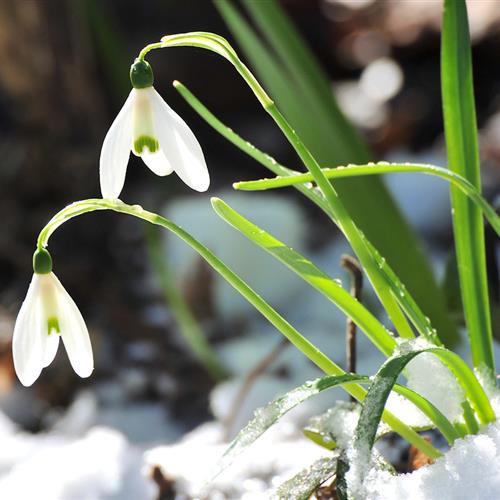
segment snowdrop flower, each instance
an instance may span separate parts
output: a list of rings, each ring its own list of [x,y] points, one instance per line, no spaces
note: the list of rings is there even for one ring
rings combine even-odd
[[[43,368],[49,365],[55,357],[61,336],[71,364],[76,373],[81,377],[89,377],[93,370],[93,355],[87,327],[78,308],[52,271],[52,260],[47,250],[40,249],[35,252],[33,259],[34,274],[25,299],[18,314],[15,325],[12,344],[14,365],[17,376],[24,386],[31,386],[39,376]]]
[[[192,189],[202,192],[208,189],[210,181],[208,171],[200,145],[192,132],[185,122],[170,108],[153,87],[154,76],[150,64],[143,60],[136,59],[130,70],[130,77],[133,88],[124,105],[111,126],[104,140],[100,158],[100,183],[103,198],[118,198],[123,188],[130,151],[141,158],[154,173],[160,176],[165,176],[175,172]]]

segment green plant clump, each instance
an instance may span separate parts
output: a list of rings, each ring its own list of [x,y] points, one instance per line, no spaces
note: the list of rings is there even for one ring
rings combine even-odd
[[[211,127],[274,174],[275,178],[235,182],[234,189],[246,191],[293,187],[318,207],[346,238],[393,325],[390,332],[372,312],[318,266],[257,225],[217,197],[210,200],[216,215],[288,268],[341,310],[387,359],[373,377],[347,372],[321,351],[279,313],[212,252],[174,222],[135,205],[128,205],[117,199],[124,182],[126,163],[116,150],[116,165],[106,165],[105,141],[101,158],[101,184],[106,197],[75,202],[58,212],[39,233],[33,271],[52,283],[52,261],[46,248],[53,232],[71,218],[95,211],[109,210],[135,217],[173,233],[193,249],[307,358],[324,372],[324,376],[298,387],[256,412],[255,418],[237,435],[220,462],[219,472],[292,408],[319,393],[339,385],[356,400],[353,411],[358,417],[356,431],[347,445],[336,439],[328,441],[321,429],[305,431],[307,436],[331,451],[331,457],[315,463],[278,489],[278,498],[308,498],[322,482],[335,476],[338,498],[355,498],[357,494],[351,475],[357,475],[360,482],[374,456],[380,465],[385,460],[372,449],[378,438],[390,429],[434,460],[444,454],[420,434],[421,428],[410,425],[386,408],[391,391],[408,400],[427,417],[428,427],[440,432],[450,447],[459,438],[480,432],[482,427],[497,420],[485,387],[496,386],[485,257],[484,220],[500,235],[500,217],[481,194],[480,175],[467,14],[464,0],[445,0],[442,43],[442,88],[445,132],[449,164],[448,169],[432,165],[371,163],[369,150],[340,112],[328,87],[328,82],[276,2],[242,2],[264,36],[260,39],[237,9],[227,0],[215,2],[266,86],[262,86],[226,39],[213,33],[197,32],[169,35],[141,50],[132,67],[133,100],[152,99],[135,105],[131,137],[148,137],[155,148],[145,146],[137,151],[151,169],[162,176],[175,170],[185,183],[200,192],[208,189],[208,178],[201,163],[197,171],[186,161],[181,147],[175,152],[175,145],[158,127],[153,74],[146,58],[152,50],[194,46],[222,56],[236,70],[295,151],[305,170],[300,171],[284,166],[237,135],[213,115],[183,84],[174,81],[174,87]],[[460,284],[473,367],[450,349],[457,335],[425,257],[411,231],[379,180],[366,177],[393,172],[419,172],[449,181]],[[397,380],[406,375],[409,363],[416,358],[435,357],[448,371],[461,396],[462,414],[451,419],[422,395]],[[173,284],[167,268],[163,268],[156,238],[150,233],[151,256],[156,270],[161,273],[165,291],[182,329],[195,354],[217,380],[227,375]],[[61,329],[50,335],[63,337],[76,372],[85,360],[72,354],[64,323],[67,318],[45,296],[44,311],[53,310],[52,319],[62,318]],[[28,384],[40,373],[27,367],[19,348],[15,353],[16,368]],[[199,147],[189,131],[177,122],[178,132],[194,152]],[[151,158],[162,153],[171,164],[163,170]],[[320,134],[312,134],[307,121],[313,116],[319,126]],[[15,335],[22,335],[21,313]],[[356,205],[351,199],[356,192]]]

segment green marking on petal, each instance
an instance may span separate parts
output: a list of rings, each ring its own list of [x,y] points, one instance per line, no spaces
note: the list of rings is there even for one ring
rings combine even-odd
[[[134,152],[139,156],[143,151],[146,147],[149,153],[153,153],[159,150],[159,144],[158,140],[151,136],[141,135],[134,141],[133,146]]]
[[[48,334],[49,336],[52,332],[53,329],[56,333],[60,333],[60,329],[59,322],[57,317],[49,317],[47,321],[48,330]]]

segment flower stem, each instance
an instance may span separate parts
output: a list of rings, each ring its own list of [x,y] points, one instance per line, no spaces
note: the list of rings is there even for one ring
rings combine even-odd
[[[156,49],[161,48],[162,44],[161,42],[156,42],[158,43],[153,43],[148,45],[141,50],[137,58],[137,59],[142,60],[140,61],[145,60],[145,57],[149,51]]]
[[[226,126],[216,117],[183,85],[179,81],[174,81],[173,85],[184,98],[203,119],[218,132],[237,147],[253,158],[275,174],[287,179],[302,175],[307,175],[313,180],[311,173],[302,174],[282,165],[273,158],[236,134],[233,130]],[[440,340],[426,315],[422,311],[411,295],[404,287],[395,273],[386,261],[377,251],[369,241],[365,240],[377,262],[380,270],[391,292],[398,302],[419,333],[437,345],[442,345]],[[320,191],[310,184],[293,184],[293,187],[315,204],[332,220],[336,222],[336,216]]]
[[[184,230],[169,220],[157,214],[144,210],[140,205],[128,205],[119,200],[103,199],[90,199],[73,203],[54,216],[40,232],[37,243],[39,248],[46,248],[53,232],[65,222],[77,216],[100,210],[110,210],[132,216],[162,227],[170,231],[198,252],[200,256],[244,297],[300,351],[323,371],[330,375],[342,375],[346,372],[303,336],[235,273],[230,269],[207,248]],[[442,454],[424,439],[414,430],[385,409],[383,416],[384,420],[399,434],[409,442],[433,458],[438,458]],[[363,400],[366,394],[366,389],[356,384],[345,384],[344,389],[359,401]]]
[[[333,220],[340,228],[348,240],[371,281],[379,297],[395,327],[401,336],[407,338],[413,338],[414,334],[396,299],[392,294],[378,267],[376,260],[365,238],[348,213],[332,184],[323,173],[319,164],[309,150],[296,133],[249,69],[240,59],[229,43],[221,36],[206,32],[194,32],[190,33],[171,35],[163,37],[160,44],[150,44],[141,51],[139,57],[152,49],[183,46],[199,47],[216,53],[228,60],[232,64],[248,85],[266,111],[270,115],[281,130],[313,177],[316,183],[323,194],[334,215]]]

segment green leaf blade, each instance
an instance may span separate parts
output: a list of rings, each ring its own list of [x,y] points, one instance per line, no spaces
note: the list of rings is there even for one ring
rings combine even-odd
[[[376,346],[386,355],[390,355],[396,345],[395,341],[381,323],[360,303],[355,299],[334,280],[328,276],[302,255],[288,247],[268,233],[245,218],[220,199],[212,198],[212,205],[216,213],[225,221],[257,245],[275,257],[336,305],[354,321],[365,333]]]
[[[363,475],[369,463],[371,451],[375,442],[378,427],[385,412],[385,406],[390,393],[395,387],[397,379],[409,362],[417,356],[427,352],[435,355],[446,364],[457,380],[482,423],[487,423],[495,420],[495,415],[486,394],[466,363],[456,354],[444,348],[438,347],[429,347],[395,355],[387,360],[378,371],[374,377],[367,394],[363,401],[362,408],[355,432],[353,447],[354,452],[349,459],[357,461],[355,471],[358,476],[356,483],[361,485]],[[450,438],[455,439],[459,437],[456,431],[443,415],[444,420],[441,424]]]
[[[330,81],[280,5],[274,0],[268,0],[264,2],[257,2],[250,0],[244,0],[243,4],[271,47],[276,52],[276,57],[286,70],[295,84],[296,88],[302,92],[306,100],[312,107],[310,112],[315,114],[320,120],[320,125],[327,128],[333,141],[332,148],[336,150],[336,154],[347,159],[355,154],[358,159],[364,157],[367,162],[371,154],[366,144],[359,133],[345,117],[338,106],[333,94]]]
[[[246,448],[252,444],[280,419],[299,404],[316,395],[324,391],[341,385],[350,384],[368,381],[368,377],[352,374],[344,374],[344,375],[325,377],[308,382],[290,391],[283,396],[269,403],[265,406],[255,411],[255,416],[238,434],[230,444],[217,466],[214,476],[218,475],[232,463],[238,455],[242,453]]]
[[[334,475],[337,463],[337,454],[333,456],[320,458],[308,467],[297,474],[279,486],[276,492],[272,495],[271,500],[309,500],[319,486]]]
[[[442,94],[446,142],[450,170],[464,176],[480,193],[481,189],[476,117],[473,88],[471,52],[466,5],[463,0],[445,0],[441,54],[441,70]],[[487,282],[484,231],[481,214],[477,207],[459,190],[452,185],[451,193],[453,220],[457,258],[463,304],[470,341],[474,366],[480,368],[484,366],[489,370],[491,377],[496,372],[492,346],[492,333]]]
[[[413,231],[404,219],[398,207],[380,180],[361,180],[341,179],[336,182],[335,188],[356,224],[392,266],[433,322],[442,340],[451,345],[457,340],[456,326],[447,313],[444,297],[437,284],[430,266]],[[293,54],[287,54],[291,62],[284,63],[283,42],[277,52],[281,52],[281,59],[272,55],[267,47],[255,33],[233,4],[226,0],[216,0],[215,4],[252,65],[285,116],[321,165],[328,165],[367,161],[362,148],[356,147],[345,148],[354,142],[343,140],[338,125],[331,124],[332,112],[325,118],[324,109],[331,109],[331,105],[322,99],[320,108],[310,96],[314,94],[310,82],[298,83],[289,70],[298,63],[302,69],[306,68],[303,62],[304,49],[300,51],[300,61],[295,60]],[[291,22],[283,22],[283,14],[279,9],[266,6],[267,2],[248,2],[247,8],[262,10],[264,14],[259,16],[261,28],[264,28],[263,16],[271,15],[273,19],[280,17],[277,29],[285,34],[285,41],[290,39]],[[295,46],[298,35],[294,32],[294,41],[290,47]],[[270,28],[266,27],[265,31],[271,40]],[[315,65],[315,73],[320,66]],[[335,102],[331,94],[329,100]],[[392,244],[397,239],[398,245]],[[297,75],[300,70],[292,72]]]

